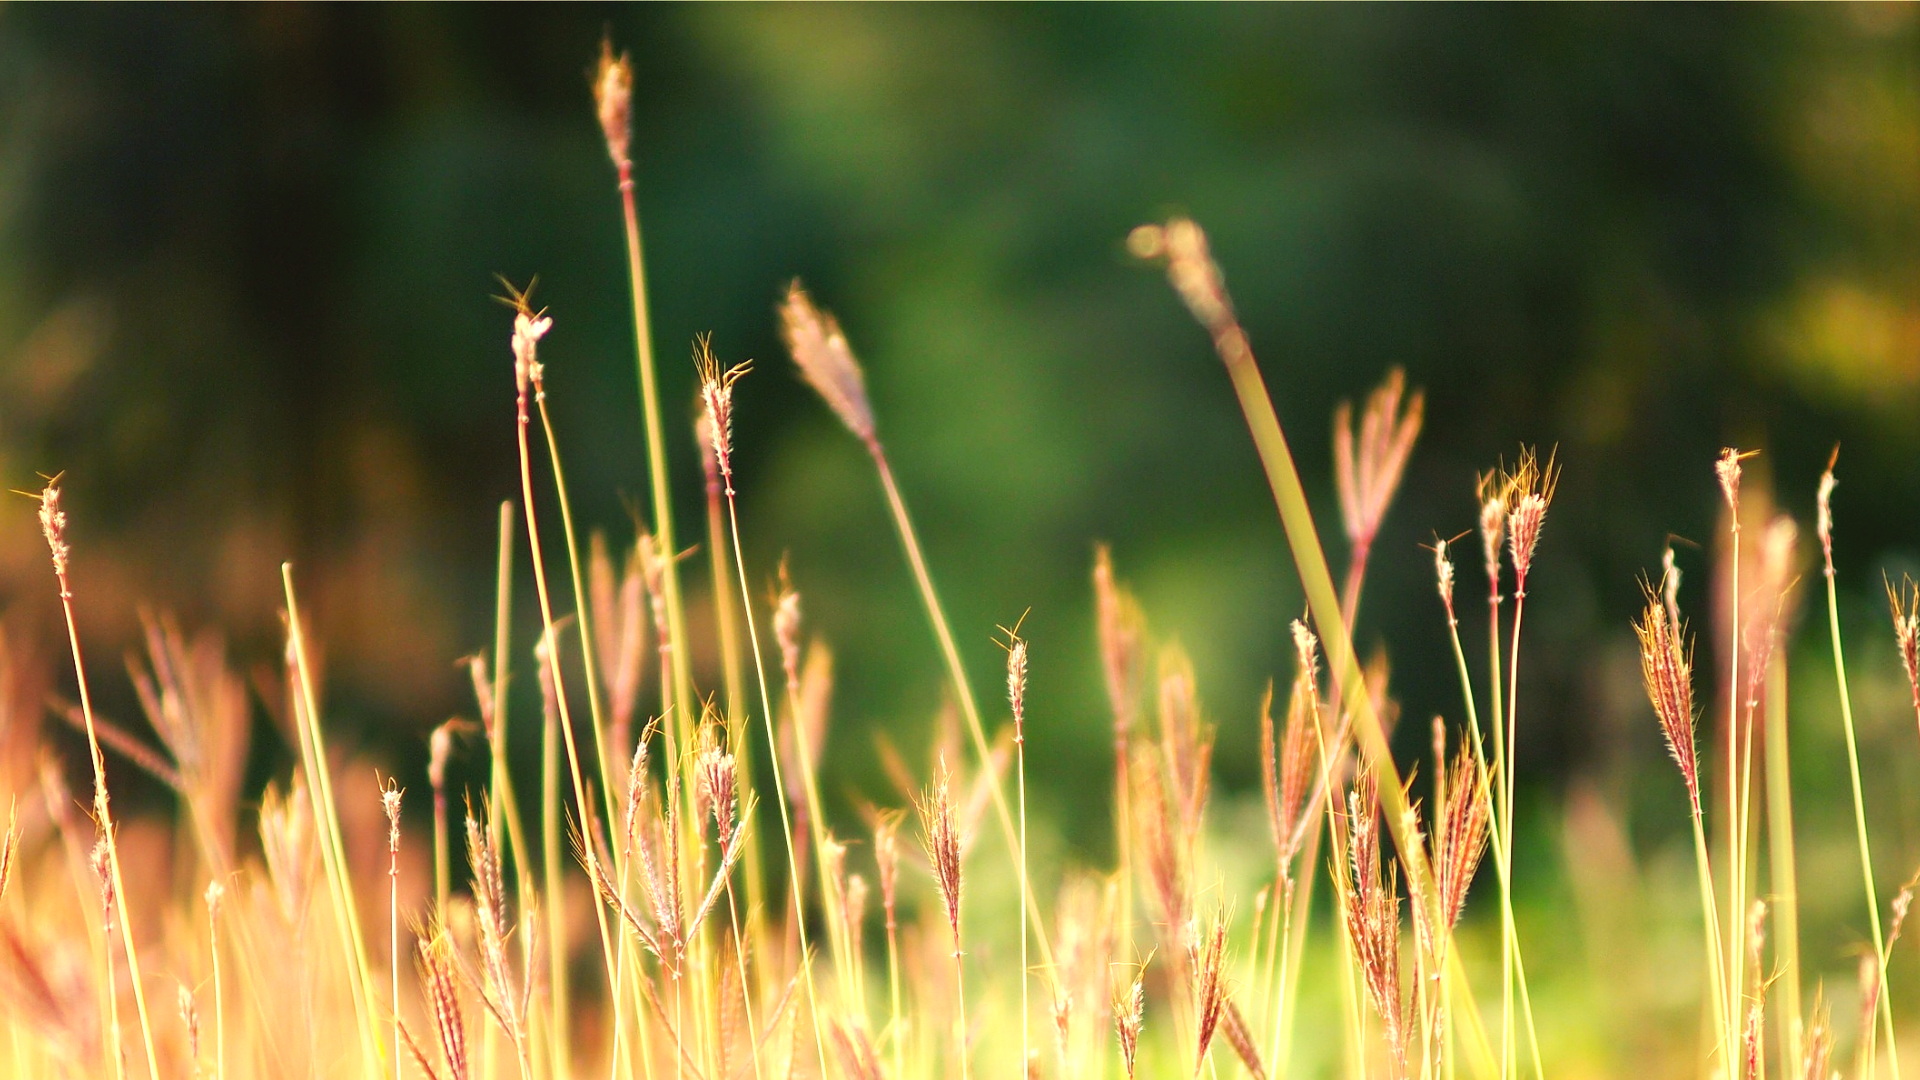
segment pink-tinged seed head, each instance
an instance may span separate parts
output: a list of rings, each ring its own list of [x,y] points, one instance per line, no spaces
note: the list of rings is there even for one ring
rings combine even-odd
[[[780,310],[784,340],[803,376],[842,421],[857,436],[871,445],[875,439],[875,424],[861,368],[833,316],[816,308],[798,281],[794,281]]]
[[[615,55],[610,39],[603,39],[594,85],[596,109],[610,157],[615,165],[624,170],[630,166],[630,147],[632,79],[632,66],[628,54]]]

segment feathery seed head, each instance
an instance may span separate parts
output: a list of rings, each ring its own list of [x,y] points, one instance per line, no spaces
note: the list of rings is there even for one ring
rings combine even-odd
[[[862,371],[833,315],[818,310],[797,280],[791,284],[781,310],[784,340],[803,376],[842,421],[859,438],[871,445],[875,444],[875,426]]]
[[[1424,394],[1416,390],[1400,409],[1405,389],[1405,371],[1396,367],[1370,396],[1363,414],[1357,438],[1353,428],[1351,403],[1342,402],[1336,410],[1334,424],[1334,453],[1338,496],[1346,535],[1358,553],[1370,546],[1400,482],[1423,419]]]
[[[1189,968],[1193,979],[1194,1008],[1197,1021],[1197,1048],[1194,1075],[1198,1076],[1204,1067],[1208,1050],[1221,1018],[1226,1001],[1225,958],[1228,920],[1217,910],[1211,920],[1210,931],[1203,937],[1190,942]]]
[[[1442,929],[1450,931],[1458,923],[1472,879],[1485,851],[1489,833],[1490,799],[1471,751],[1463,745],[1453,759],[1446,788],[1447,798],[1441,830],[1442,842],[1436,865]]]
[[[224,900],[225,888],[217,879],[209,883],[204,895],[205,902],[208,909],[210,918],[217,918]]]
[[[881,814],[875,828],[875,857],[881,890],[883,907],[889,929],[894,929],[896,912],[898,859],[898,832],[901,816],[900,811],[889,811]]]
[[[1008,638],[1004,646],[1007,653],[1007,681],[1009,702],[1015,730],[1014,737],[1016,744],[1024,742],[1024,705],[1026,694],[1028,670],[1028,646],[1026,640],[1018,636],[1018,624],[1012,629],[1001,628]]]
[[[39,517],[50,552],[56,574],[62,581],[63,596],[65,592],[64,580],[67,574],[70,551],[65,535],[67,516],[60,506],[61,491],[55,478],[48,481],[40,495]]]
[[[1437,538],[1433,546],[1435,564],[1437,591],[1451,619],[1452,618],[1455,577],[1455,570],[1449,554],[1449,541]]]
[[[783,669],[790,689],[800,686],[801,636],[802,617],[800,595],[792,589],[784,561],[780,567],[780,584],[777,596],[773,621],[776,640],[781,653]]]
[[[1640,646],[1643,681],[1671,753],[1679,767],[1688,790],[1692,812],[1697,816],[1701,813],[1693,727],[1693,693],[1691,683],[1690,648],[1685,642],[1685,627],[1671,617],[1662,593],[1650,585],[1645,587],[1646,603],[1642,619],[1633,625]]]
[[[523,394],[530,383],[537,389],[543,380],[543,367],[538,360],[537,351],[538,343],[551,328],[552,319],[542,313],[537,313],[525,308],[524,293],[520,301],[522,305],[515,315],[511,346],[515,361],[516,386]]]
[[[453,733],[457,721],[450,720],[435,727],[430,735],[429,744],[430,755],[428,773],[430,785],[436,793],[443,795],[445,790],[446,771],[452,751]]]
[[[1913,692],[1913,705],[1916,716],[1920,718],[1920,589],[1909,576],[1901,574],[1899,588],[1895,587],[1891,579],[1886,579],[1887,605],[1893,612],[1893,639],[1900,652],[1900,664],[1907,670],[1907,685]]]
[[[196,1003],[192,991],[183,983],[177,985],[176,1003],[179,1015],[186,1032],[190,1060],[196,1063],[196,1074],[200,1053],[200,1021]]]
[[[735,756],[723,750],[718,739],[709,734],[697,761],[699,791],[702,799],[711,809],[716,825],[718,837],[723,848],[730,843],[736,818],[737,805]]]
[[[1729,447],[1724,449],[1715,464],[1716,475],[1729,511],[1734,515],[1732,527],[1738,530],[1738,496],[1742,471],[1741,460],[1757,455],[1758,451],[1742,451]]]
[[[1493,470],[1476,477],[1476,496],[1479,503],[1479,529],[1482,542],[1484,562],[1491,592],[1494,596],[1498,595],[1500,571],[1500,550],[1504,536],[1509,491],[1501,476],[1500,470]]]
[[[383,811],[389,823],[389,852],[397,854],[400,842],[400,829],[401,791],[390,778],[386,785],[381,790],[381,799]]]
[[[1115,999],[1113,1007],[1117,1035],[1128,1080],[1134,1080],[1138,1045],[1143,1023],[1144,1001],[1144,969],[1135,979],[1127,991]]]
[[[1819,482],[1817,493],[1816,533],[1823,547],[1826,574],[1833,577],[1831,496],[1837,484],[1834,472],[1838,451],[1837,445]]]
[[[1546,513],[1557,485],[1558,470],[1551,455],[1543,466],[1531,448],[1523,449],[1518,469],[1507,477],[1507,530],[1510,556],[1514,566],[1518,592],[1523,593]]]
[[[1104,545],[1096,547],[1093,576],[1096,604],[1096,619],[1103,669],[1117,736],[1123,740],[1131,729],[1134,709],[1134,689],[1138,681],[1137,667],[1144,634],[1142,617],[1135,601],[1115,580],[1110,550]]]
[[[610,156],[614,164],[623,171],[630,167],[631,161],[629,154],[631,125],[632,67],[629,55],[625,53],[615,56],[610,39],[604,39],[594,82],[594,91],[597,112]]]
[[[733,496],[730,452],[733,411],[733,387],[735,382],[751,370],[750,361],[723,370],[711,352],[710,337],[704,335],[696,340],[694,349],[696,366],[701,385],[701,397],[705,410],[706,432],[728,496]]]
[[[1190,219],[1177,216],[1163,225],[1141,225],[1129,234],[1128,249],[1135,257],[1154,262],[1165,261],[1170,283],[1198,322],[1216,337],[1233,329],[1235,318],[1220,269],[1211,257],[1207,239],[1202,229]]]
[[[960,955],[961,845],[951,792],[951,774],[943,760],[938,770],[934,784],[925,791],[919,803],[925,845],[929,861],[950,926],[956,956]]]

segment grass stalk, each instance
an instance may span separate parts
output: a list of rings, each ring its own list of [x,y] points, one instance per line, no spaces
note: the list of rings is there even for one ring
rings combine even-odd
[[[41,494],[40,516],[52,557],[82,713],[95,786],[94,804],[98,827],[104,837],[121,932],[142,1033],[150,1080],[158,1080],[158,1067],[137,950],[133,934],[119,858],[117,831],[112,818],[104,762],[91,704],[90,692],[78,636],[68,572],[69,547],[65,538],[66,515],[60,508],[60,490],[51,479]],[[111,964],[111,936],[105,946]],[[119,1053],[115,1054],[115,1068],[119,1067]]]
[[[1863,885],[1874,947],[1878,993],[1878,1009],[1887,1046],[1891,1074],[1895,1080],[1899,1078],[1899,1060],[1893,1026],[1889,990],[1886,984],[1885,948],[1866,821],[1859,758],[1838,615],[1836,577],[1832,555],[1830,496],[1835,483],[1831,461],[1821,483],[1819,498],[1819,535],[1823,545],[1829,633],[1847,752],[1855,828]],[[1867,1080],[1876,1073],[1874,1056],[1867,1056]]]
[[[208,913],[209,949],[212,973],[215,1019],[215,1080],[224,1080],[226,1055],[226,1029],[222,975],[219,942],[219,909],[224,887],[215,882],[210,884],[206,894]]]
[[[1799,938],[1797,868],[1793,823],[1790,756],[1787,722],[1787,678],[1785,661],[1776,657],[1768,664],[1765,703],[1765,771],[1769,832],[1769,857],[1776,955],[1780,964],[1781,1011],[1784,1015],[1781,1075],[1789,1077],[1804,1055]]]
[[[998,775],[993,770],[992,755],[972,690],[961,661],[949,623],[934,586],[914,528],[885,453],[877,438],[869,438],[866,445],[874,462],[898,535],[905,550],[920,597],[932,624],[961,707],[1007,845],[1011,851],[1020,851],[1018,830]],[[1023,902],[1030,916],[1034,939],[1039,947],[1042,963],[1051,966],[1055,960],[1036,898],[1029,889],[1023,889]]]
[[[738,514],[729,471],[726,476],[726,497],[730,538],[750,650],[752,654],[776,796],[773,800],[779,810],[786,847],[792,908],[791,917],[798,934],[801,952],[799,961],[807,994],[808,1006],[821,1076],[827,1075],[826,1042],[820,1020],[818,999],[812,969],[812,954],[805,925],[800,870],[794,847],[794,833],[785,795],[786,788],[783,778],[762,648],[759,641],[740,541]],[[796,728],[796,745],[805,746],[805,736]]]
[[[335,911],[337,929],[342,941],[364,1056],[368,1064],[378,1062],[382,1056],[374,1030],[370,1000],[371,978],[355,902],[348,877],[323,735],[319,721],[318,701],[308,660],[303,623],[300,616],[290,562],[283,562],[281,567],[286,605],[290,652],[298,686],[296,726],[300,734],[309,795]]]

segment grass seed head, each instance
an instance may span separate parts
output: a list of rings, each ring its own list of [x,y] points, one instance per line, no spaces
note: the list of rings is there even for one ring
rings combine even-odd
[[[695,341],[695,359],[705,413],[707,435],[728,496],[732,497],[731,442],[733,415],[733,388],[738,379],[751,371],[750,361],[723,370],[712,354],[709,337],[703,335]]]
[[[919,804],[927,856],[949,924],[956,957],[960,954],[960,926],[962,878],[961,843],[951,791],[951,774],[943,760],[940,765],[933,785],[924,794]]]
[[[450,720],[434,727],[429,739],[429,756],[428,774],[430,785],[437,796],[444,796],[447,767],[450,761],[456,721]]]
[[[1895,633],[1897,647],[1910,687],[1917,713],[1920,713],[1920,588],[1910,576],[1903,575],[1900,585],[1896,587],[1889,578],[1884,580]]]
[[[802,375],[842,421],[862,441],[874,445],[877,434],[861,368],[833,316],[816,308],[798,281],[792,283],[781,309],[783,333],[787,346]]]
[[[1126,1076],[1130,1080],[1135,1077],[1138,1046],[1144,1020],[1144,969],[1133,981],[1126,991],[1115,999],[1113,1007],[1116,1031]]]
[[[1233,329],[1236,321],[1220,269],[1211,257],[1207,239],[1202,229],[1190,219],[1177,216],[1163,225],[1141,225],[1129,234],[1128,249],[1136,258],[1165,263],[1170,283],[1198,322],[1216,337]]]
[[[1476,477],[1476,495],[1479,506],[1479,530],[1482,543],[1484,563],[1490,587],[1490,595],[1497,598],[1501,571],[1500,550],[1504,537],[1510,490],[1499,470],[1493,470]]]
[[[1818,484],[1816,502],[1816,533],[1822,545],[1826,572],[1829,577],[1833,576],[1832,540],[1833,526],[1831,510],[1831,498],[1837,483],[1833,469],[1837,463],[1838,447],[1836,446]]]
[[[594,80],[594,93],[597,113],[610,157],[615,165],[624,172],[631,165],[630,152],[632,67],[629,55],[623,52],[616,57],[610,39],[603,38],[602,47]]]
[[[1096,619],[1102,666],[1118,738],[1123,741],[1132,728],[1134,709],[1134,692],[1139,680],[1138,663],[1145,636],[1142,617],[1137,604],[1129,593],[1117,583],[1113,569],[1110,550],[1102,545],[1096,548],[1093,576],[1096,605]]]
[[[63,597],[71,549],[66,539],[67,515],[61,507],[61,491],[55,478],[48,481],[40,495],[39,517],[57,577],[62,581]]]
[[[1418,391],[1405,398],[1405,372],[1395,367],[1368,399],[1356,437],[1353,425],[1351,404],[1343,401],[1336,410],[1334,424],[1334,457],[1338,498],[1346,535],[1358,553],[1370,547],[1400,482],[1423,421],[1424,395]]]
[[[1517,594],[1523,594],[1544,521],[1558,481],[1558,470],[1552,456],[1543,464],[1529,447],[1522,451],[1518,468],[1506,478],[1507,498],[1507,534],[1510,556],[1515,570]]]
[[[1685,641],[1684,625],[1672,620],[1662,591],[1647,585],[1645,611],[1634,627],[1639,644],[1644,685],[1674,759],[1679,767],[1688,790],[1692,812],[1697,816],[1701,813],[1697,764],[1694,742],[1690,647]]]
[[[1194,1076],[1198,1076],[1204,1068],[1209,1048],[1220,1023],[1226,1002],[1225,963],[1227,919],[1222,912],[1216,911],[1211,920],[1209,933],[1190,944],[1190,970],[1193,974],[1194,1009],[1197,1022],[1197,1044]]]

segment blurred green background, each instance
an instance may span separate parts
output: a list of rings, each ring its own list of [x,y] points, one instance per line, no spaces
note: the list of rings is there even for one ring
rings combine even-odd
[[[15,489],[67,470],[82,618],[109,706],[136,714],[113,660],[136,643],[140,604],[226,628],[243,665],[274,661],[281,559],[294,558],[324,639],[335,728],[380,758],[417,767],[430,726],[472,705],[454,659],[489,642],[495,503],[516,495],[507,318],[492,275],[539,279],[557,324],[543,352],[579,515],[624,542],[647,495],[617,197],[592,110],[588,74],[603,31],[635,56],[635,152],[683,535],[700,535],[687,344],[707,330],[723,359],[757,361],[739,392],[738,453],[749,564],[763,582],[787,553],[813,629],[838,650],[832,788],[884,793],[870,732],[883,728],[917,754],[941,699],[941,669],[863,453],[794,376],[775,333],[774,301],[797,274],[845,324],[977,683],[990,701],[1000,657],[989,634],[1031,607],[1033,747],[1049,765],[1033,796],[1076,844],[1105,849],[1106,814],[1067,811],[1104,795],[1109,754],[1087,583],[1094,542],[1107,541],[1160,636],[1191,651],[1221,742],[1221,785],[1249,791],[1259,689],[1291,669],[1285,625],[1302,605],[1266,487],[1221,368],[1161,277],[1125,256],[1128,228],[1178,210],[1209,228],[1315,499],[1331,515],[1329,412],[1400,364],[1428,395],[1428,426],[1376,551],[1359,640],[1392,645],[1396,692],[1414,718],[1459,711],[1424,542],[1471,527],[1473,474],[1528,443],[1557,447],[1565,478],[1546,529],[1521,683],[1524,775],[1541,786],[1645,772],[1667,828],[1682,824],[1626,635],[1639,585],[1669,535],[1709,543],[1718,511],[1710,461],[1722,445],[1755,446],[1803,523],[1829,449],[1842,441],[1838,555],[1865,670],[1888,663],[1877,570],[1913,563],[1920,485],[1920,17],[1913,6],[1621,7],[0,6],[0,481]],[[52,590],[29,499],[0,501],[0,605],[52,654]],[[1869,725],[1912,757],[1896,697]],[[1704,555],[1681,548],[1703,629]],[[532,642],[531,593],[521,593],[519,642]]]

